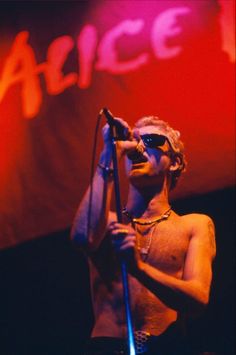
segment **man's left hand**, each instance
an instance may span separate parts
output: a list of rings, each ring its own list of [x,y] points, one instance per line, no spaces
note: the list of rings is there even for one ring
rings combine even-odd
[[[111,236],[112,240],[112,244],[116,253],[120,259],[126,261],[128,268],[128,270],[131,274],[136,272],[139,265],[140,259],[138,251],[137,252],[136,232],[131,226],[116,222],[111,222],[108,228],[108,231]]]

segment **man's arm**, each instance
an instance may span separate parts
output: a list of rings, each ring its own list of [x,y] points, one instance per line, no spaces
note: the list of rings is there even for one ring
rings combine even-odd
[[[91,185],[87,190],[79,206],[73,224],[71,234],[71,238],[74,243],[79,246],[88,249],[93,249],[98,246],[104,234],[107,223],[109,209],[111,197],[112,185],[112,180],[108,173],[102,171],[102,169],[98,167],[93,179],[92,186],[92,196],[90,210],[89,209]],[[104,166],[109,167],[110,165],[109,151],[104,150],[100,159],[100,163]],[[88,222],[89,222],[89,236],[88,233]],[[90,213],[90,223],[88,220],[89,218]]]
[[[169,307],[178,311],[190,313],[198,313],[209,303],[209,296],[212,277],[212,262],[215,256],[216,251],[215,242],[214,224],[207,215],[192,215],[194,219],[191,229],[191,238],[186,257],[182,279],[171,276],[144,262],[140,258],[136,248],[135,233],[130,230],[119,247],[121,252],[127,254],[129,259],[127,261],[130,266],[130,273]],[[123,227],[120,224],[119,229]]]
[[[108,221],[114,219],[114,213],[109,212],[110,206],[113,182],[113,177],[109,170],[112,165],[112,145],[110,135],[110,131],[107,123],[103,128],[104,149],[100,156],[99,165],[93,179],[92,188],[92,199],[90,202],[91,185],[88,189],[79,206],[73,224],[71,234],[71,238],[74,244],[89,250],[97,248],[104,236]],[[135,147],[137,143],[132,141],[117,141],[117,155],[118,159],[124,154],[126,150]],[[115,118],[124,128],[124,134],[130,135],[130,127],[125,121],[120,118]],[[89,224],[90,228],[88,234],[88,219],[90,219]]]
[[[107,223],[110,205],[113,181],[111,172],[105,168],[111,168],[112,154],[112,149],[108,124],[106,124],[103,129],[104,148],[100,156],[99,163],[100,167],[98,166],[93,179],[92,186],[89,186],[78,208],[72,227],[71,234],[71,238],[75,245],[88,249],[93,249],[97,247],[101,241],[104,235]],[[92,199],[90,200],[91,188],[92,190]],[[89,234],[88,231],[88,222],[89,224]]]
[[[212,277],[212,262],[216,252],[214,226],[212,221],[208,216],[202,215],[195,215],[195,220],[192,230],[192,234],[187,253],[185,262],[183,275],[182,279],[178,279],[162,272],[145,263],[141,262],[136,277],[142,283],[167,305],[175,310],[190,313],[197,313],[208,304]]]

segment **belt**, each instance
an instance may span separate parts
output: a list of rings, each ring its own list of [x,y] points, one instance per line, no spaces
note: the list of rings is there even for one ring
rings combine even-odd
[[[157,355],[157,349],[159,354],[166,354],[170,355],[177,354],[185,355],[190,354],[186,340],[178,326],[174,323],[168,327],[168,328],[164,333],[158,336],[151,335],[149,332],[141,330],[134,331],[134,335],[135,345],[137,355],[146,354],[153,354]],[[127,354],[127,343],[125,339],[109,337],[94,337],[96,338],[91,338],[86,349],[88,350],[84,353],[87,355],[123,355]]]
[[[109,355],[113,354],[114,355],[127,355],[128,350],[126,341],[120,338],[104,337],[97,337],[90,339],[89,343],[88,343],[86,349],[85,354],[90,355],[105,355],[103,354]],[[140,330],[136,330],[138,331],[134,331],[134,337],[136,354],[146,354],[148,350],[148,340],[152,337],[150,333]]]
[[[135,332],[134,330],[134,336],[136,352],[138,354],[142,354],[148,351],[148,341],[150,338],[151,334],[148,332],[140,330],[136,330]]]

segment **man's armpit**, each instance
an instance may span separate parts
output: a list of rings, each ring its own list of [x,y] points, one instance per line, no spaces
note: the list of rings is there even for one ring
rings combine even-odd
[[[216,253],[216,249],[215,234],[215,229],[214,224],[212,220],[209,220],[207,225],[208,231],[208,236],[210,248],[212,249],[213,255],[214,257]]]

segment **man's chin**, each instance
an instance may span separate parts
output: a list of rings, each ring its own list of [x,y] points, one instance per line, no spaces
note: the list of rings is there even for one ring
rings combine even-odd
[[[134,169],[130,171],[129,176],[129,181],[133,186],[138,187],[144,186],[148,183],[150,183],[150,182],[147,175],[143,173],[140,169]]]
[[[141,178],[146,176],[145,172],[144,174],[143,168],[142,170],[139,166],[135,165],[134,165],[130,171],[129,174],[129,179],[133,180],[131,179],[136,178]]]
[[[159,186],[163,186],[164,178],[164,176],[160,175],[159,176],[155,175],[151,175],[146,172],[143,171],[145,170],[139,169],[132,169],[129,174],[129,183],[133,186],[140,189],[144,188],[145,190],[148,186],[148,188],[156,188]]]

